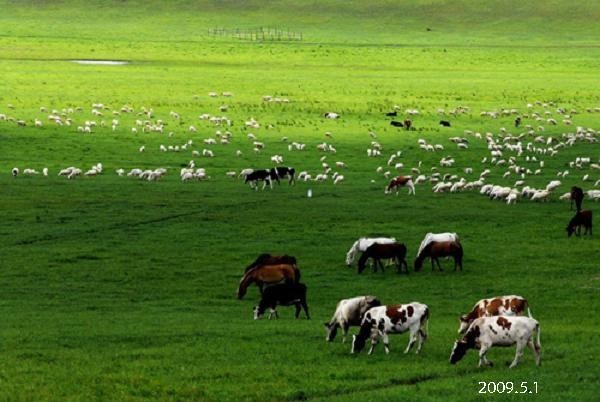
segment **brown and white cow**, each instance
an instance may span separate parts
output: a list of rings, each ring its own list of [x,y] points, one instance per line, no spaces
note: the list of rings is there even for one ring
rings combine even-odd
[[[522,356],[525,347],[529,346],[535,356],[536,365],[540,366],[541,362],[540,328],[538,322],[534,319],[527,317],[505,316],[499,316],[495,317],[482,317],[475,319],[461,340],[455,342],[450,358],[450,363],[455,364],[465,355],[468,349],[479,348],[479,368],[483,365],[491,366],[493,364],[487,359],[486,354],[489,348],[493,346],[510,346],[516,344],[516,352],[515,357],[509,368],[512,368],[516,366]]]
[[[396,195],[398,195],[399,187],[408,187],[409,189],[408,194],[412,194],[415,195],[415,189],[413,181],[411,176],[397,176],[391,180],[387,187],[386,186],[385,194],[390,194],[395,188],[396,192]]]
[[[381,337],[383,341],[386,353],[389,353],[389,343],[388,334],[403,333],[410,330],[410,336],[408,346],[403,353],[408,353],[416,341],[420,340],[416,352],[419,353],[427,337],[427,332],[429,313],[429,309],[427,305],[417,302],[412,302],[407,304],[386,305],[371,308],[366,312],[360,327],[359,333],[353,336],[352,353],[358,353],[363,349],[366,343],[367,339],[371,338],[371,346],[368,353],[372,354],[373,350]]]
[[[461,316],[460,319],[460,324],[458,332],[460,334],[464,333],[472,322],[479,317],[499,316],[503,315],[508,316],[519,316],[524,315],[526,310],[529,317],[531,318],[531,312],[526,299],[520,296],[514,295],[507,296],[499,296],[478,301],[470,312]]]

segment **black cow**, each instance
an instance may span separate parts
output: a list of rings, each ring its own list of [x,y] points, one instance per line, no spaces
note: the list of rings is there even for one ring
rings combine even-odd
[[[275,167],[276,174],[277,176],[277,180],[280,185],[279,180],[280,179],[288,178],[288,184],[290,185],[295,184],[295,169],[292,167]]]
[[[246,176],[245,183],[249,183],[250,187],[258,191],[258,182],[263,180],[263,185],[262,189],[264,189],[268,183],[271,189],[273,180],[279,181],[276,172],[274,168],[270,169],[263,169],[255,170]]]
[[[521,118],[519,117],[517,117],[514,122],[516,128],[518,128],[520,126],[521,122]]]
[[[404,127],[404,124],[402,122],[398,121],[396,121],[392,120],[390,123],[391,126],[398,127]]]
[[[444,127],[451,127],[451,123],[448,121],[442,120],[439,122],[439,126],[440,125]]]
[[[299,283],[293,284],[291,283],[287,284],[277,284],[263,288],[262,296],[258,306],[255,306],[254,311],[254,319],[258,319],[262,317],[268,307],[270,310],[269,319],[274,315],[278,318],[276,307],[278,305],[289,306],[294,305],[296,309],[295,314],[295,318],[298,318],[302,308],[304,309],[307,319],[310,319],[306,299],[307,289],[306,285]]]
[[[584,235],[589,232],[590,236],[592,235],[592,211],[588,210],[581,210],[583,211],[578,211],[575,215],[570,221],[566,229],[569,237],[574,233],[578,236],[582,235],[581,234],[581,229],[582,225],[585,228]]]
[[[394,111],[386,113],[386,116],[390,117],[394,117],[397,116],[397,111]]]

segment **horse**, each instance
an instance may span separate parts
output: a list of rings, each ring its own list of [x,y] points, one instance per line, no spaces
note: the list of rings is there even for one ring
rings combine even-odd
[[[409,188],[408,194],[412,194],[415,195],[415,189],[414,184],[412,180],[412,176],[398,176],[393,178],[388,185],[385,190],[385,194],[390,194],[395,188],[396,192],[396,195],[398,195],[399,187],[405,186]]]
[[[295,265],[287,264],[277,264],[275,265],[264,265],[252,268],[246,272],[240,281],[237,294],[238,299],[242,299],[246,293],[248,286],[252,283],[257,283],[262,294],[263,286],[284,283],[298,283],[300,277],[300,273],[298,269]]]
[[[384,267],[380,259],[392,259],[395,261],[398,273],[402,273],[402,267],[403,265],[407,274],[408,272],[407,263],[405,259],[407,251],[406,246],[401,243],[394,243],[382,244],[374,243],[363,253],[358,262],[358,272],[359,274],[364,270],[367,259],[371,257],[374,261],[375,271],[378,263],[382,271],[384,271]]]
[[[581,207],[584,196],[584,192],[583,191],[580,187],[574,186],[573,186],[570,191],[570,197],[571,203],[570,208],[572,211],[573,205],[574,201],[575,203],[577,212],[581,212]]]
[[[434,262],[437,262],[438,270],[443,271],[439,262],[439,257],[446,257],[453,256],[455,264],[454,271],[456,271],[458,266],[462,272],[463,269],[462,265],[463,251],[462,246],[458,240],[457,241],[431,242],[426,246],[421,251],[417,256],[414,263],[414,267],[415,271],[419,271],[422,268],[423,260],[428,257],[431,259],[432,267],[432,271],[435,269]]]
[[[451,241],[459,241],[459,236],[455,233],[448,232],[442,233],[434,233],[428,232],[425,236],[420,245],[416,255],[419,255],[425,246],[434,241],[440,242]]]
[[[346,260],[346,264],[350,267],[353,263],[357,252],[362,252],[366,251],[368,247],[375,243],[383,244],[390,243],[395,243],[397,239],[393,238],[380,237],[378,238],[370,238],[362,237],[355,241],[347,253]]]
[[[297,261],[295,257],[287,255],[279,256],[275,256],[267,253],[263,253],[258,256],[256,260],[245,268],[244,272],[247,272],[253,268],[264,265],[286,264],[293,265],[297,265]]]
[[[584,236],[589,232],[590,236],[592,235],[592,211],[588,210],[581,210],[583,211],[578,211],[575,215],[570,221],[566,229],[569,238],[574,232],[577,236],[581,236],[581,226],[585,227]]]

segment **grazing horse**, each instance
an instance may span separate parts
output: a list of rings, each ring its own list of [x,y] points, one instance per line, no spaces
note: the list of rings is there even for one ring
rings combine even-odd
[[[380,237],[378,238],[371,238],[361,237],[353,244],[347,253],[346,259],[346,263],[349,267],[353,264],[355,257],[358,252],[362,252],[366,251],[368,247],[375,243],[383,244],[390,243],[395,243],[397,239],[393,238]]]
[[[295,265],[287,264],[278,264],[276,265],[264,265],[253,268],[244,274],[240,282],[237,294],[238,299],[242,299],[246,293],[248,286],[252,283],[257,283],[259,289],[263,290],[263,285],[269,285],[281,283],[298,283],[300,277],[300,273],[298,269]]]
[[[369,257],[375,261],[375,271],[378,263],[383,272],[384,271],[384,267],[380,259],[392,259],[395,261],[398,273],[402,272],[402,267],[403,265],[407,274],[408,272],[407,263],[405,259],[407,250],[405,245],[401,243],[396,243],[382,244],[374,243],[363,253],[358,262],[358,273],[361,274],[365,267],[365,263]]]
[[[259,255],[255,261],[245,268],[244,272],[246,273],[250,270],[259,266],[268,265],[287,264],[295,266],[297,265],[297,261],[295,257],[287,255],[280,256],[276,256],[264,253]]]
[[[580,187],[574,186],[571,189],[570,194],[571,204],[570,209],[572,210],[573,206],[573,202],[575,202],[577,212],[581,211],[582,202],[584,197],[584,193],[582,189]]]
[[[412,194],[415,195],[415,189],[414,184],[412,180],[412,176],[397,176],[391,180],[387,187],[386,186],[385,194],[390,194],[395,188],[396,192],[398,196],[399,188],[405,186],[409,188],[408,194]]]
[[[434,241],[440,242],[451,241],[459,241],[459,237],[457,233],[450,232],[440,233],[434,233],[428,232],[425,236],[420,245],[416,255],[419,255],[425,246]]]
[[[458,266],[463,271],[462,263],[463,253],[463,248],[459,241],[434,242],[434,241],[425,246],[421,252],[417,256],[414,263],[414,267],[415,271],[419,271],[422,267],[424,259],[428,257],[431,259],[432,267],[432,271],[435,269],[434,262],[437,262],[438,270],[443,271],[439,262],[439,257],[447,257],[451,256],[454,258],[455,266],[454,270],[456,271]]]

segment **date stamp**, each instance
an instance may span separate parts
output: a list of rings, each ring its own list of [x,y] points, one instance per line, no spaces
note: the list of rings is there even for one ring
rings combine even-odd
[[[516,383],[512,381],[479,381],[478,384],[479,389],[478,394],[537,394],[539,389],[537,381],[531,382],[524,381],[519,383]]]

